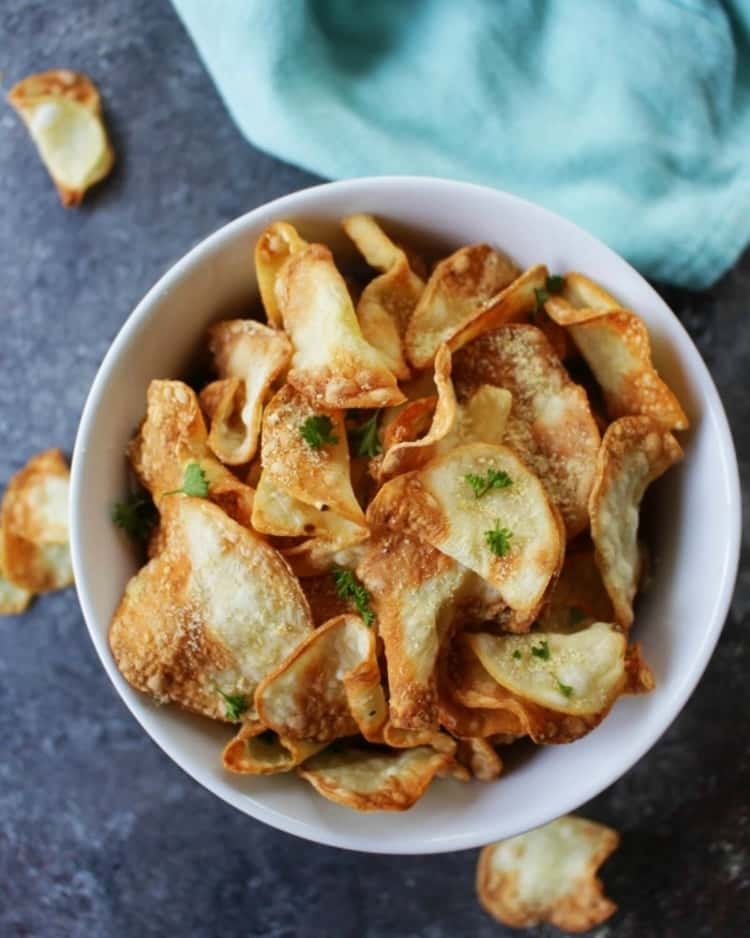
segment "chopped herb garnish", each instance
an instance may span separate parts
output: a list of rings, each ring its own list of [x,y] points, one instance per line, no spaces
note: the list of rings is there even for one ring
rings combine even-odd
[[[353,602],[367,626],[371,626],[375,620],[375,616],[370,606],[370,595],[365,586],[360,582],[352,571],[344,567],[336,566],[332,571],[336,592],[340,598]]]
[[[150,497],[142,493],[128,495],[123,501],[115,503],[111,512],[111,518],[115,525],[127,533],[131,538],[144,541],[150,536],[158,520],[158,514]]]
[[[567,685],[558,679],[557,680],[558,687],[561,693],[567,698],[571,696],[573,692],[572,686]]]
[[[226,711],[226,715],[229,720],[235,721],[239,721],[243,713],[248,709],[249,705],[244,695],[240,694],[228,694],[217,688],[218,692],[225,702]]]
[[[522,655],[521,650],[517,649],[513,651],[512,656],[515,659],[522,659]]]
[[[505,556],[510,550],[510,541],[513,535],[511,531],[505,527],[500,527],[500,522],[496,520],[494,529],[488,530],[484,532],[485,539],[489,548],[496,556],[501,557]]]
[[[183,484],[180,488],[164,493],[164,495],[184,494],[193,497],[204,498],[208,496],[209,488],[209,484],[205,472],[198,462],[191,462],[186,466],[183,477]]]
[[[326,415],[313,415],[305,419],[299,428],[299,432],[307,444],[314,449],[318,449],[325,445],[333,445],[339,442],[339,438],[333,432],[333,423],[330,417]]]
[[[551,655],[547,640],[542,640],[539,645],[531,647],[531,654],[543,660],[549,660]]]
[[[546,278],[545,288],[535,288],[534,292],[536,300],[536,311],[541,310],[551,294],[558,294],[564,289],[565,283],[564,277],[553,275]]]
[[[383,452],[383,447],[378,434],[378,412],[375,412],[370,418],[360,425],[347,430],[349,441],[352,452],[359,456],[373,457]]]
[[[475,497],[479,498],[491,489],[502,489],[512,486],[512,480],[508,474],[502,470],[497,470],[490,468],[485,476],[470,473],[464,476],[465,481],[469,484],[474,492]]]
[[[570,607],[569,612],[570,624],[574,626],[577,625],[587,617],[585,611],[578,607],[572,606],[574,607]]]

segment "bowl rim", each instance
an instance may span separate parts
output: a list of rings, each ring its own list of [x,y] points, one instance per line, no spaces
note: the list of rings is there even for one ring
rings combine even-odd
[[[652,729],[593,780],[584,779],[571,795],[557,797],[554,812],[540,808],[525,829],[536,827],[579,807],[614,783],[654,746],[686,705],[708,664],[728,615],[738,570],[741,538],[741,495],[738,463],[727,416],[711,375],[687,330],[661,297],[632,265],[589,232],[557,213],[500,189],[438,177],[411,175],[392,175],[346,179],[307,187],[266,202],[227,223],[197,243],[161,275],[126,318],[106,352],[86,398],[76,436],[71,467],[70,513],[70,546],[77,593],[89,635],[103,667],[118,694],[150,739],[192,779],[244,814],[284,832],[320,844],[369,853],[394,854],[392,850],[355,832],[312,825],[280,813],[229,789],[218,791],[210,775],[184,757],[180,748],[147,727],[138,709],[122,693],[118,671],[110,653],[105,631],[97,628],[97,618],[86,588],[87,574],[81,534],[85,521],[83,479],[91,430],[114,364],[119,361],[142,326],[154,312],[158,302],[201,257],[215,251],[261,216],[278,219],[287,214],[303,214],[327,194],[361,196],[366,188],[369,196],[378,189],[406,184],[433,194],[440,189],[459,197],[462,191],[502,197],[524,211],[532,211],[557,223],[561,221],[592,240],[629,269],[629,273],[655,295],[695,353],[701,367],[692,380],[705,404],[705,418],[714,420],[727,487],[730,536],[726,543],[723,565],[708,626],[681,683],[680,692],[664,703]],[[491,830],[483,840],[475,834],[453,835],[444,841],[417,843],[412,848],[398,850],[399,856],[449,852],[480,846],[492,838]]]

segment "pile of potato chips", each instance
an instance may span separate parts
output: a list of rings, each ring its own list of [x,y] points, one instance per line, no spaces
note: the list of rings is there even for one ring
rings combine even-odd
[[[687,428],[687,417],[653,367],[643,322],[582,274],[551,275],[542,264],[523,272],[506,255],[487,244],[468,245],[433,266],[392,240],[370,215],[345,218],[342,226],[374,273],[365,283],[342,275],[326,245],[306,242],[288,222],[273,223],[257,241],[254,264],[267,323],[252,319],[217,322],[205,336],[216,379],[196,390],[179,380],[152,381],[144,420],[128,451],[132,468],[148,495],[135,493],[115,511],[118,524],[147,542],[149,561],[131,581],[110,627],[111,650],[125,678],[142,692],[239,727],[223,754],[225,768],[250,775],[296,771],[328,799],[361,810],[404,810],[416,802],[436,775],[491,780],[502,774],[502,749],[524,736],[541,745],[580,739],[604,718],[620,695],[650,690],[654,680],[629,632],[646,553],[637,536],[640,504],[647,486],[683,455],[671,430]]]
[[[0,512],[0,615],[20,614],[26,609],[35,594],[62,589],[74,583],[68,543],[68,515],[69,469],[60,450],[52,449],[34,456],[10,481],[3,497]]]

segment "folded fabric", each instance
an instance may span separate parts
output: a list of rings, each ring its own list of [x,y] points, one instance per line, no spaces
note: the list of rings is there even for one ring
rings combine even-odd
[[[208,0],[173,0],[237,124],[253,143],[279,157],[327,177],[393,174],[435,175],[483,183],[518,194],[561,213],[596,234],[650,277],[694,288],[706,287],[731,266],[750,238],[750,0],[546,0]]]

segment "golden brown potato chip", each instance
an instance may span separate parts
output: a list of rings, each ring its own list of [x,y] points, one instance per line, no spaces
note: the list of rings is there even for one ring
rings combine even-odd
[[[477,870],[477,893],[482,907],[498,921],[515,928],[527,928],[546,921],[567,932],[585,932],[609,918],[616,910],[616,905],[603,895],[603,886],[596,874],[601,865],[620,843],[617,832],[603,825],[577,817],[568,815],[519,836],[486,846],[481,852]]]
[[[147,416],[138,433],[129,446],[129,454],[132,466],[141,483],[151,494],[160,510],[164,508],[165,494],[182,488],[186,467],[193,463],[199,464],[209,484],[208,499],[218,505],[234,520],[248,528],[251,524],[253,501],[253,489],[239,481],[236,476],[212,455],[208,447],[208,433],[195,392],[183,382],[168,380],[155,380],[150,383],[147,396]],[[179,496],[169,494],[169,501]]]
[[[598,284],[579,272],[570,272],[565,275],[562,297],[575,307],[580,308],[589,308],[603,311],[619,307],[621,304],[609,293]],[[549,301],[557,297],[550,297]]]
[[[416,369],[429,367],[442,343],[451,344],[452,337],[479,314],[484,304],[515,280],[520,271],[508,257],[487,244],[477,244],[464,247],[436,265],[409,321],[405,338],[406,349],[410,361]]]
[[[435,729],[406,729],[396,726],[389,720],[382,729],[382,739],[378,739],[377,742],[382,742],[388,746],[397,749],[428,745],[437,751],[453,755],[456,751],[457,745],[455,740],[450,736]]]
[[[385,721],[387,712],[377,659],[375,635],[357,615],[342,615],[331,620],[307,637],[275,671],[268,675],[258,688],[255,697],[256,708],[262,722],[283,737],[325,742],[362,732],[366,737],[377,735]]]
[[[7,95],[7,99],[25,123],[37,148],[43,162],[56,186],[63,205],[67,207],[79,205],[87,189],[105,177],[111,169],[114,162],[114,154],[103,122],[100,95],[91,80],[83,74],[64,69],[57,69],[29,76],[15,85]]]
[[[312,784],[318,792],[329,800],[360,811],[402,811],[412,807],[423,794],[436,774],[451,761],[450,755],[439,752],[428,746],[389,751],[355,748],[337,748],[330,748],[308,760],[298,771],[299,775]]]
[[[504,432],[504,443],[517,452],[526,464],[542,481],[550,496],[562,513],[568,536],[573,537],[588,527],[588,501],[593,481],[600,436],[584,390],[571,380],[541,330],[530,324],[509,324],[483,335],[455,354],[454,380],[459,400],[465,400],[485,383],[504,388],[512,395],[512,406]]]
[[[456,700],[448,683],[441,681],[439,685],[439,716],[440,724],[457,739],[484,738],[500,734],[514,738],[525,734],[524,726],[512,710],[498,707],[486,708],[468,707]]]
[[[361,526],[365,526],[365,518],[352,489],[346,429],[341,411],[312,406],[305,397],[289,385],[285,385],[271,400],[266,408],[263,421],[262,458],[263,473],[269,475],[277,486],[297,499],[323,512],[332,512]],[[310,423],[325,420],[325,430],[316,438],[308,433]]]
[[[554,297],[547,301],[545,308],[556,321],[567,327],[574,342],[590,368],[602,390],[610,419],[631,415],[651,416],[670,429],[687,429],[689,421],[675,395],[659,376],[652,363],[650,340],[646,326],[638,316],[627,310],[615,307],[575,307],[563,298]]]
[[[282,327],[283,321],[276,297],[276,283],[281,268],[291,254],[296,253],[307,247],[307,242],[301,238],[295,228],[289,223],[281,221],[270,225],[259,237],[255,247],[255,263],[256,277],[261,298],[269,323],[275,327]]]
[[[222,760],[225,769],[238,774],[261,775],[276,774],[290,771],[323,749],[325,744],[311,741],[283,738],[263,728],[260,724],[245,724],[226,746],[223,752]]]
[[[459,740],[456,753],[456,760],[468,769],[472,777],[476,778],[482,781],[490,781],[497,778],[502,774],[503,766],[502,760],[492,745],[485,738],[478,737]]]
[[[520,613],[535,614],[549,584],[559,571],[564,557],[564,542],[558,519],[541,484],[512,451],[502,446],[472,444],[460,447],[434,459],[421,470],[398,476],[383,486],[367,510],[371,526],[401,530],[423,540],[475,572],[497,589],[510,607]]]
[[[346,547],[338,548],[335,542],[322,537],[310,539],[281,551],[296,575],[301,578],[314,577],[329,572],[335,567],[346,567],[353,570],[363,558],[368,548],[366,542],[355,543]]]
[[[33,597],[33,593],[15,585],[5,577],[3,561],[3,538],[2,531],[0,527],[0,615],[7,615],[20,614],[27,608]]]
[[[283,333],[251,320],[231,320],[217,323],[209,331],[209,347],[220,379],[239,378],[239,386],[228,385],[212,416],[208,445],[224,464],[239,465],[249,462],[255,456],[261,425],[263,406],[272,384],[288,365],[292,352],[291,343]]]
[[[227,378],[212,381],[201,390],[198,396],[201,411],[209,425],[222,404],[226,405],[226,400],[238,399],[242,385],[241,378]]]
[[[612,423],[604,435],[597,463],[596,478],[590,499],[591,535],[594,543],[596,560],[606,589],[614,606],[615,620],[627,629],[633,622],[633,603],[640,574],[640,563],[637,536],[640,503],[648,486],[681,458],[683,454],[680,445],[658,420],[642,416],[621,418]]]
[[[456,413],[456,400],[451,379],[451,355],[446,345],[438,349],[435,359],[434,381],[437,388],[438,396],[428,433],[421,438],[397,442],[386,451],[380,468],[379,479],[384,480],[403,472],[418,468],[426,463],[434,453],[436,443],[448,434],[455,421]],[[421,402],[417,401],[407,407],[397,419],[399,426],[389,428],[389,439],[394,439],[406,432],[412,432],[415,427],[414,416],[421,417],[418,406]],[[404,428],[411,424],[410,431]]]
[[[577,631],[594,621],[613,622],[612,604],[605,588],[595,560],[593,548],[588,548],[568,551],[562,570],[540,615],[539,624],[541,631],[564,632]]]
[[[323,245],[313,244],[290,256],[279,272],[276,283],[276,299],[294,349],[288,382],[319,406],[333,408],[377,408],[401,403],[405,398],[398,388],[395,376],[386,366],[381,354],[364,340],[346,284],[335,266],[331,252]]]
[[[36,455],[11,478],[3,498],[0,519],[0,532],[2,536],[2,556],[5,578],[16,587],[35,593],[61,589],[74,583],[68,543],[68,516],[69,470],[63,454],[56,448]]]
[[[596,715],[608,710],[625,686],[625,667],[626,639],[612,624],[595,623],[580,631],[570,634],[533,632],[527,635],[492,635],[485,633],[466,634],[465,639],[489,675],[502,687],[519,697],[553,711],[579,716]]]
[[[573,715],[543,706],[504,687],[493,678],[476,656],[468,636],[464,634],[457,639],[446,657],[445,670],[445,691],[448,701],[441,700],[456,729],[468,736],[465,729],[475,727],[477,737],[495,736],[499,733],[512,738],[526,734],[537,744],[563,744],[581,738],[598,725],[606,715],[608,708],[593,714]]]
[[[387,531],[371,540],[369,552],[357,568],[357,574],[369,591],[386,655],[390,695],[390,722],[396,728],[412,730],[437,730],[438,718],[435,667],[440,646],[447,634],[454,617],[454,600],[467,574],[466,570],[446,555],[406,534]]]
[[[253,693],[262,679],[276,668],[313,629],[309,607],[298,582],[279,553],[248,529],[239,525],[207,500],[181,496],[162,503],[162,551],[132,578],[110,626],[109,640],[114,658],[124,677],[135,687],[161,701],[173,701],[212,718],[235,721],[252,715]]]
[[[380,352],[387,366],[399,380],[408,378],[411,373],[404,357],[403,338],[411,315],[424,289],[424,283],[411,269],[406,253],[391,240],[370,215],[358,214],[344,219],[342,225],[369,265],[383,272],[365,287],[357,303],[357,317],[365,340]]]

